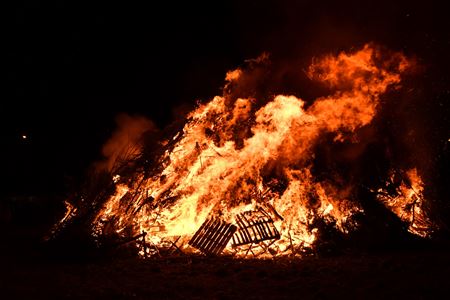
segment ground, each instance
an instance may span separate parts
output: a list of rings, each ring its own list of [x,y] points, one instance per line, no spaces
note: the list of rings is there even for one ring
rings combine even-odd
[[[274,260],[242,260],[185,256],[144,260],[119,256],[108,256],[86,259],[66,258],[52,258],[31,245],[31,240],[17,238],[25,233],[16,232],[1,247],[1,278],[0,283],[2,299],[56,299],[101,298],[118,299],[122,298],[145,299],[275,299],[298,298],[306,299],[341,298],[403,298],[408,299],[441,298],[450,294],[450,255],[447,247],[428,247],[412,250],[405,249],[373,252],[354,252],[324,257],[314,256],[299,260],[284,259]]]

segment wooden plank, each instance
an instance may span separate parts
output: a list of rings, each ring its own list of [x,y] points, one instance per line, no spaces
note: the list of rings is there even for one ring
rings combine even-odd
[[[213,243],[213,238],[214,234],[218,229],[220,226],[220,222],[219,222],[216,220],[214,220],[212,226],[208,227],[207,229],[207,233],[204,235],[202,240],[199,245],[199,250],[203,250],[204,252],[209,253],[209,246],[212,241]]]
[[[205,221],[200,228],[194,235],[189,244],[194,247],[206,254],[210,254],[217,255],[221,253],[228,243],[232,238],[237,229],[237,227],[231,224],[225,222],[219,219],[212,218]]]
[[[263,241],[275,239],[279,239],[280,235],[274,224],[274,223],[269,214],[262,209],[258,210],[261,215],[257,218],[252,219],[244,214],[240,214],[236,215],[236,220],[238,227],[237,231],[233,237],[233,245],[234,247],[246,244],[253,243],[258,243]]]
[[[189,244],[194,246],[195,245],[199,242],[198,241],[204,233],[205,229],[208,225],[209,227],[209,223],[212,222],[212,219],[207,219],[201,226],[197,232],[194,235],[191,239],[189,243]]]
[[[219,240],[216,252],[222,252],[223,250],[234,235],[237,229],[237,227],[231,224],[229,224],[226,226],[226,230],[224,234],[220,240]]]

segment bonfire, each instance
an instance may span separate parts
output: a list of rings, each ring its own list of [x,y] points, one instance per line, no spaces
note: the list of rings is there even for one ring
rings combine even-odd
[[[343,145],[349,147],[363,143],[360,132],[372,124],[386,101],[395,101],[384,95],[401,90],[402,79],[414,63],[401,53],[385,52],[373,44],[368,44],[358,50],[315,58],[305,71],[309,80],[322,84],[329,94],[307,101],[290,94],[265,95],[264,99],[253,97],[242,97],[235,91],[250,81],[251,68],[260,67],[270,60],[267,54],[250,61],[247,65],[227,73],[223,94],[198,105],[186,118],[181,126],[172,126],[157,138],[145,131],[128,144],[103,171],[102,175],[89,180],[90,184],[66,200],[67,212],[54,229],[53,236],[64,234],[64,228],[72,226],[84,227],[86,231],[99,246],[132,242],[141,257],[161,256],[165,253],[201,253],[209,255],[232,255],[236,257],[266,258],[286,256],[302,256],[312,252],[330,236],[350,236],[363,226],[368,207],[381,207],[390,214],[380,214],[380,222],[391,222],[385,216],[394,216],[406,233],[422,237],[428,237],[433,232],[433,224],[428,216],[423,182],[418,169],[414,167],[404,169],[393,162],[389,163],[387,172],[373,172],[373,184],[369,186],[355,174],[341,167],[324,166],[321,156],[322,150]],[[334,160],[332,151],[327,162]]]

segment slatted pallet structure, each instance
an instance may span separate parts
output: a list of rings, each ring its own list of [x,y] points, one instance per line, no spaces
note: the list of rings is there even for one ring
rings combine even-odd
[[[249,214],[243,213],[236,215],[236,222],[239,228],[232,238],[232,243],[233,247],[235,247],[247,244],[254,244],[269,240],[275,240],[280,238],[280,234],[276,228],[273,220],[267,212],[266,212],[261,208],[257,211],[253,212],[250,216],[245,216]]]
[[[189,242],[189,246],[190,245],[196,248],[205,254],[210,255],[218,255],[221,253],[233,236],[237,229],[235,225],[227,223],[222,220],[215,218],[210,218],[205,221]]]

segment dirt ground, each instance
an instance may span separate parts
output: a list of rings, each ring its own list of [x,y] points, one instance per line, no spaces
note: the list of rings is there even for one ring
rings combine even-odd
[[[450,293],[450,255],[447,248],[393,251],[373,253],[348,253],[325,257],[310,257],[300,260],[238,260],[226,258],[189,257],[185,256],[160,259],[141,260],[136,258],[112,257],[99,257],[95,259],[52,259],[17,241],[13,248],[1,245],[0,299],[7,299],[156,299],[292,299],[361,298],[382,299],[386,298],[405,299],[426,299],[447,298]]]

